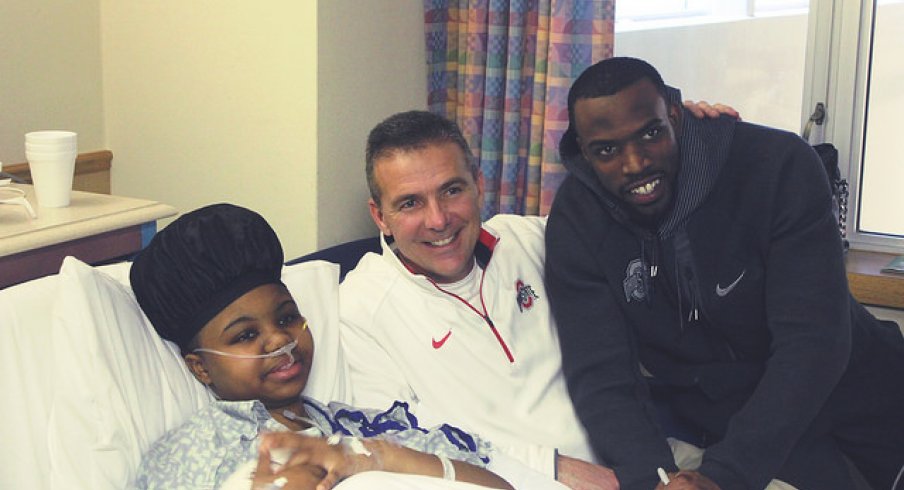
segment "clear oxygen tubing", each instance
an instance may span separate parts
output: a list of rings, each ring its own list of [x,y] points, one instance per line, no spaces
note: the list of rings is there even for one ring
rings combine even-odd
[[[265,354],[254,355],[238,354],[229,353],[212,349],[200,348],[193,350],[192,353],[205,352],[234,358],[247,359],[256,359],[276,357],[283,355],[285,355],[289,358],[290,362],[287,367],[293,365],[295,362],[292,352],[298,344],[298,340],[294,338],[294,340],[275,350]]]
[[[297,338],[275,350],[265,354],[254,355],[246,354],[237,354],[229,353],[212,349],[202,348],[194,349],[192,353],[203,352],[235,358],[244,359],[259,359],[277,357],[285,354],[289,359],[288,368],[296,362],[292,352],[298,346],[298,340]],[[307,326],[305,323],[305,329]]]

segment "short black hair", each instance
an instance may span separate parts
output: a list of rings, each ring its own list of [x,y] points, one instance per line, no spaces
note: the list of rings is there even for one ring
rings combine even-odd
[[[569,126],[562,138],[559,146],[560,154],[563,159],[580,153],[575,126],[574,109],[576,102],[582,99],[594,98],[614,95],[623,89],[642,79],[646,79],[652,82],[667,103],[670,99],[668,89],[658,71],[647,62],[640,59],[628,57],[613,57],[601,61],[585,69],[571,86],[568,96],[568,108]]]
[[[441,143],[455,143],[462,151],[476,180],[478,174],[478,170],[469,146],[457,124],[442,116],[426,111],[415,110],[393,114],[374,127],[368,136],[366,148],[366,177],[371,197],[375,203],[380,204],[381,193],[374,176],[374,164],[377,159],[388,156],[395,152],[421,149],[429,145]]]

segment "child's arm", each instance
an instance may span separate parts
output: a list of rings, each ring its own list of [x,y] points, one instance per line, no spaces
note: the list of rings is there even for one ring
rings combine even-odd
[[[506,481],[491,471],[460,461],[450,461],[451,467],[448,471],[439,457],[410,449],[377,439],[363,440],[354,439],[362,446],[344,444],[330,445],[325,438],[309,437],[289,432],[267,433],[261,438],[261,455],[269,460],[269,450],[276,448],[283,448],[292,450],[292,455],[285,466],[290,467],[297,464],[311,464],[321,467],[326,471],[326,475],[317,487],[317,490],[328,490],[343,479],[363,471],[381,471],[422,475],[442,478],[446,473],[454,474],[454,480],[478,484],[492,488],[513,489]],[[274,476],[279,477],[282,471],[277,471]]]
[[[299,464],[288,467],[284,467],[278,472],[274,471],[269,452],[262,451],[256,466],[256,470],[253,471],[251,490],[314,490],[327,474],[323,469],[312,464]],[[246,486],[237,486],[234,488],[249,488]]]

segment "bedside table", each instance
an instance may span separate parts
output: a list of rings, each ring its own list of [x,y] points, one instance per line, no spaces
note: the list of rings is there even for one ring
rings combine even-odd
[[[0,204],[0,288],[58,272],[64,257],[70,255],[90,264],[98,264],[126,257],[142,249],[156,233],[156,220],[177,214],[175,208],[158,202],[87,192],[73,191],[70,206],[62,208],[38,208],[32,185],[10,184],[24,190],[27,198],[37,213],[37,219],[31,219],[21,206]]]

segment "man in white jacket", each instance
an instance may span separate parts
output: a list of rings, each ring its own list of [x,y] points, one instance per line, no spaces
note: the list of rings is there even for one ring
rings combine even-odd
[[[618,489],[613,471],[597,464],[587,437],[577,418],[562,375],[560,348],[543,281],[545,217],[498,215],[481,224],[479,211],[484,182],[461,131],[454,123],[428,112],[412,111],[392,115],[372,129],[367,142],[366,168],[371,216],[381,232],[382,254],[367,254],[340,285],[341,339],[349,360],[355,405],[382,406],[395,400],[407,401],[416,415],[425,423],[446,421],[483,436],[509,456],[575,489]],[[721,112],[737,117],[737,112],[725,105],[687,102],[684,106],[696,117],[718,117]]]
[[[367,254],[340,286],[342,341],[348,354],[356,405],[379,407],[398,399],[408,402],[422,422],[448,421],[486,437],[506,454],[574,488],[618,488],[612,471],[596,464],[585,432],[577,419],[562,376],[559,346],[543,282],[545,218],[499,215],[481,224],[479,212],[484,181],[456,124],[428,112],[414,111],[393,115],[372,129],[367,144],[367,178],[371,193],[370,212],[382,235],[383,254]]]

